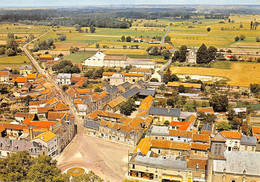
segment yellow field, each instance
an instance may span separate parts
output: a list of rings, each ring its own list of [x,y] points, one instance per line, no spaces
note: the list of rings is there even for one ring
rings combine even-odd
[[[105,54],[121,54],[132,55],[130,54],[135,55],[147,55],[147,54],[146,50],[143,50],[137,49],[138,50],[134,49],[127,49],[123,50],[125,49],[119,50],[115,50],[112,49],[104,51]]]
[[[249,87],[250,83],[255,83],[260,84],[260,64],[258,63],[232,63],[230,71],[229,69],[221,69],[207,68],[187,67],[171,67],[171,69],[172,73],[177,74],[190,74],[197,75],[216,76],[224,77],[228,79],[229,79],[228,84],[234,86],[240,86]]]
[[[13,67],[11,68],[16,69],[20,67],[20,65],[25,64],[29,64],[30,62],[27,56],[23,55],[19,55],[15,56],[9,56],[11,57],[4,56],[0,56],[0,69],[2,69],[6,67]]]

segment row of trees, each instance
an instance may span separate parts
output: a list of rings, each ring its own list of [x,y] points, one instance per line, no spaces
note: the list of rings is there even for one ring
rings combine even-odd
[[[65,60],[58,62],[53,65],[52,70],[57,72],[58,73],[80,73],[80,70],[78,66],[72,64],[71,61]]]
[[[187,47],[186,45],[183,45],[179,48],[180,49],[174,52],[173,61],[185,62],[186,61]]]
[[[206,64],[211,62],[212,61],[216,59],[217,49],[218,48],[216,48],[212,46],[211,45],[208,49],[204,43],[200,46],[200,47],[197,52],[197,58],[196,60],[197,64],[202,64],[206,63]]]
[[[146,50],[149,55],[157,56],[161,55],[163,56],[165,60],[170,58],[171,56],[171,54],[169,50],[165,49],[164,50],[161,46],[159,50],[159,48],[155,46],[150,46],[152,47],[148,47]]]
[[[6,54],[8,56],[14,56],[18,54],[16,53],[21,53],[22,51],[19,47],[18,49],[18,44],[14,39],[10,39],[9,41],[8,39],[6,46],[4,46],[0,47],[0,55],[2,55]]]
[[[245,40],[246,36],[245,38],[245,35],[239,35],[241,36],[236,36],[235,38],[235,42],[236,41],[242,40],[241,41]]]
[[[121,41],[124,42],[131,42],[131,40],[132,40],[130,36],[125,37],[124,34],[121,38]]]
[[[103,68],[98,68],[100,69],[88,69],[84,75],[84,77],[86,77],[90,79],[95,79],[102,78],[102,77],[104,70]]]
[[[54,44],[54,40],[51,38],[46,39],[48,40],[42,40],[44,41],[37,40],[39,41],[35,42],[34,46],[31,51],[36,52],[39,50],[47,50],[52,48],[55,49],[56,47]]]

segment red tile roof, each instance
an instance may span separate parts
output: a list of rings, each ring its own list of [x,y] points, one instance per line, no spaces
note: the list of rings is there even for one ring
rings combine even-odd
[[[152,148],[156,148],[169,149],[184,150],[190,150],[191,148],[190,144],[188,143],[176,142],[168,141],[156,140],[152,140],[151,142]]]
[[[9,72],[7,71],[0,71],[0,76],[9,76]]]
[[[200,141],[209,142],[210,138],[211,137],[207,134],[193,134],[192,140],[195,141]]]
[[[17,77],[16,82],[19,83],[25,83],[27,80],[27,78],[25,77]]]
[[[207,151],[210,147],[210,145],[208,144],[195,143],[191,143],[191,148],[197,150]]]
[[[197,167],[198,166],[200,170],[206,170],[207,162],[207,160],[197,159],[189,159],[187,162],[187,168],[192,169],[196,169]]]
[[[176,136],[184,137],[188,137],[191,138],[192,136],[192,132],[191,131],[179,130],[169,130],[169,135]]]
[[[219,133],[227,138],[237,139],[241,139],[242,135],[240,132],[234,131],[223,131]]]
[[[27,118],[31,118],[35,115],[33,114],[25,113],[17,112],[16,114],[15,112],[15,117],[22,117]]]
[[[61,119],[68,113],[56,112],[51,111],[49,112],[48,113],[48,120],[51,121],[56,121],[57,119]]]

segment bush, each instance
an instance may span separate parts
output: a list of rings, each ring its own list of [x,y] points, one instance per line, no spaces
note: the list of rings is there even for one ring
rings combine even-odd
[[[242,40],[242,41],[246,38],[245,35],[240,35],[240,40]]]
[[[235,38],[235,41],[239,41],[239,37],[237,35]]]

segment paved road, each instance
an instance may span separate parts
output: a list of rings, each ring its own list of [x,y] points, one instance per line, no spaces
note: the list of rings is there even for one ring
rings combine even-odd
[[[128,151],[131,152],[134,150],[134,147],[127,146],[122,144],[118,144],[107,141],[103,139],[91,137],[80,133],[76,135],[76,136],[72,143],[63,151],[61,155],[56,158],[58,167],[63,173],[67,169],[78,166],[86,168],[89,171],[93,171],[99,176],[112,182],[120,182],[125,179],[125,175],[127,171]]]
[[[36,69],[37,69],[39,73],[45,75],[47,78],[49,82],[53,83],[53,84],[60,95],[63,101],[67,103],[69,107],[71,112],[74,116],[75,120],[75,124],[79,125],[83,125],[83,121],[81,121],[78,117],[76,109],[74,107],[72,102],[68,97],[56,83],[55,81],[45,70],[40,67],[38,63],[30,53],[27,48],[28,45],[34,41],[51,32],[52,30],[49,31],[34,39],[28,43],[23,46],[23,49],[25,53],[33,64]],[[82,132],[82,130],[79,130],[79,132]],[[78,128],[80,129],[79,126]]]
[[[167,36],[170,31],[169,26],[167,26],[167,30],[162,39],[161,38],[161,43],[164,47],[165,45],[164,40],[165,42],[165,37]]]

